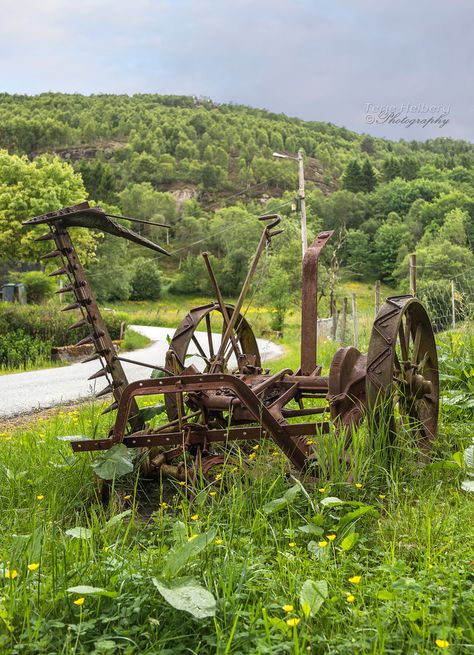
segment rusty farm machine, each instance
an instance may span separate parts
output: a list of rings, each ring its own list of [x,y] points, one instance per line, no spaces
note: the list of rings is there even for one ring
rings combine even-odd
[[[116,413],[112,429],[101,438],[74,438],[71,443],[74,452],[105,451],[117,444],[143,449],[146,474],[169,475],[182,480],[208,475],[213,468],[224,462],[233,444],[271,439],[286,456],[296,471],[310,471],[317,459],[317,436],[329,432],[331,422],[336,425],[335,438],[343,432],[345,440],[366,416],[372,431],[387,430],[389,449],[400,431],[408,426],[421,452],[428,453],[437,429],[439,387],[435,339],[428,315],[420,302],[411,295],[388,297],[375,318],[367,354],[351,346],[338,348],[326,376],[317,362],[318,261],[322,250],[332,235],[331,231],[321,232],[305,253],[302,270],[300,366],[296,372],[286,368],[273,373],[263,369],[257,340],[242,308],[261,255],[273,237],[280,232],[278,215],[264,216],[262,234],[235,306],[225,303],[207,253],[203,253],[215,296],[214,302],[191,309],[173,334],[163,368],[148,362],[144,367],[160,370],[159,376],[128,383],[122,364],[126,359],[115,349],[70,236],[69,228],[74,226],[100,230],[129,240],[162,254],[167,254],[163,248],[129,229],[99,208],[83,203],[25,221],[27,226],[45,225],[49,230],[37,239],[54,242],[54,250],[44,256],[60,260],[60,268],[51,274],[69,278],[61,292],[72,294],[75,300],[63,309],[80,311],[81,318],[73,327],[88,329],[89,334],[79,342],[93,344],[94,354],[86,361],[97,360],[101,367],[90,379],[104,379],[106,386],[97,396],[113,396],[113,403],[104,411]],[[163,394],[167,417],[160,425],[150,426],[139,409],[139,398]]]

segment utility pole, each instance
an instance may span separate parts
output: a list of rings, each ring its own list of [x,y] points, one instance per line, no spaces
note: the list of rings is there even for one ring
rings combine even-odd
[[[303,150],[299,148],[297,156],[288,155],[276,152],[274,152],[272,156],[283,159],[291,159],[298,162],[299,181],[298,196],[298,201],[300,214],[301,230],[302,253],[304,258],[307,248],[307,227],[306,218],[305,195],[304,161]]]
[[[306,218],[305,195],[304,161],[303,150],[299,148],[298,153],[299,177],[299,188],[298,193],[300,209],[302,252],[303,258],[307,249],[307,229]]]

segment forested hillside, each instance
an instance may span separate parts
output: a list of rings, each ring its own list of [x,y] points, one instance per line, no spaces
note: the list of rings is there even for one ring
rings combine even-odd
[[[240,284],[261,227],[255,216],[277,208],[285,218],[285,234],[275,241],[275,250],[266,274],[289,292],[298,285],[295,263],[299,256],[298,218],[293,202],[297,185],[297,163],[271,157],[274,151],[295,154],[300,147],[304,150],[310,237],[321,228],[337,228],[339,237],[333,243],[339,265],[346,275],[364,279],[379,279],[393,286],[406,277],[407,254],[417,249],[420,283],[443,295],[445,279],[472,268],[474,236],[474,145],[444,138],[423,142],[409,141],[393,142],[357,134],[330,124],[305,121],[242,106],[216,105],[209,100],[190,97],[149,95],[125,96],[91,96],[48,94],[32,97],[0,94],[0,215],[0,259],[7,260],[37,261],[41,250],[32,247],[19,223],[24,217],[87,198],[130,216],[163,220],[171,226],[168,235],[155,228],[148,228],[149,235],[163,242],[168,238],[172,259],[159,261],[167,284],[176,292],[199,292],[207,289],[201,263],[196,259],[202,249],[210,250],[225,293],[234,294]],[[82,235],[98,293],[103,299],[126,298],[131,294],[131,280],[137,268],[136,252],[108,237],[96,242]],[[109,272],[116,262],[120,263],[120,284]],[[62,161],[52,160],[50,152],[59,155]]]

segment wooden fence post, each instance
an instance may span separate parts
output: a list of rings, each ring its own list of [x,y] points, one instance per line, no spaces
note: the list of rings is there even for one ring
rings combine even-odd
[[[358,348],[358,332],[357,317],[356,294],[352,292],[352,308],[353,330],[353,343],[354,347]]]
[[[340,341],[343,346],[347,338],[346,337],[347,316],[348,302],[347,297],[344,297],[343,300],[341,315],[340,330]]]
[[[410,293],[412,296],[416,296],[417,284],[416,261],[416,254],[411,254],[409,258],[410,266],[409,265],[410,277]]]
[[[380,280],[376,280],[375,285],[375,315],[377,315],[380,309],[381,305],[381,287]]]

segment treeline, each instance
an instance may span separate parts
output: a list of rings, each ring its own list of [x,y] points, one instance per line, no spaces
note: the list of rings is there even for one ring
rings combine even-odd
[[[394,286],[405,279],[408,253],[416,249],[419,255],[419,280],[435,285],[472,265],[474,236],[474,145],[442,137],[424,142],[409,141],[389,142],[324,123],[310,122],[236,105],[218,105],[207,99],[179,96],[140,95],[132,96],[43,94],[35,97],[1,94],[0,99],[0,148],[7,150],[0,157],[0,256],[5,259],[37,260],[42,247],[30,245],[19,219],[89,197],[119,213],[163,221],[170,226],[167,234],[154,228],[142,228],[161,243],[167,238],[173,258],[159,265],[165,268],[164,283],[175,292],[205,291],[204,271],[198,256],[202,248],[210,251],[225,292],[232,295],[237,291],[261,228],[255,215],[277,209],[284,217],[286,233],[276,241],[273,257],[266,273],[271,287],[272,277],[291,290],[297,283],[294,271],[299,270],[298,217],[291,207],[297,182],[296,162],[273,158],[273,151],[295,154],[299,148],[304,149],[309,229],[312,236],[321,228],[338,230],[329,257],[348,275],[370,279],[378,278]],[[108,237],[99,241],[80,231],[80,244],[99,293],[105,300],[132,293],[137,251]],[[107,273],[115,260],[126,273],[120,279]],[[70,166],[41,153],[56,153],[69,160]]]

